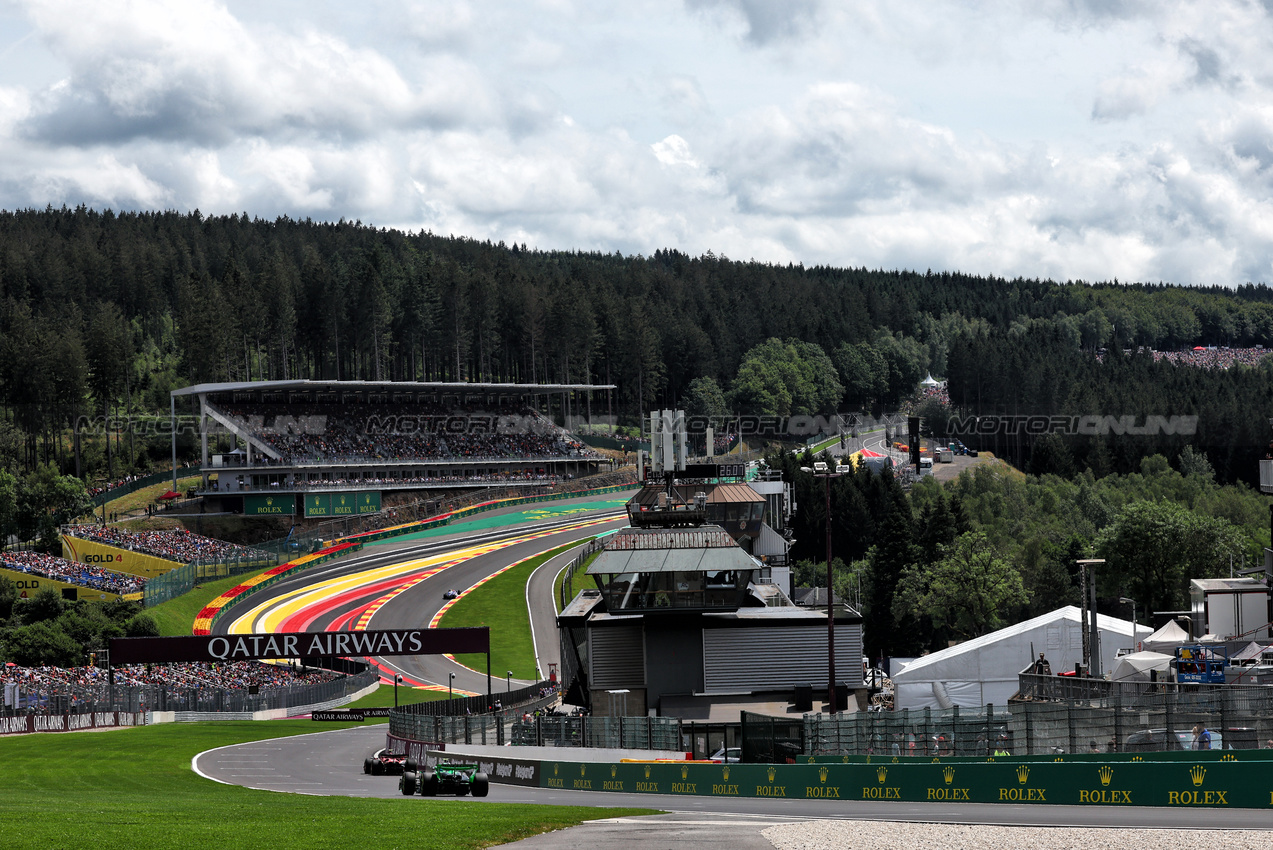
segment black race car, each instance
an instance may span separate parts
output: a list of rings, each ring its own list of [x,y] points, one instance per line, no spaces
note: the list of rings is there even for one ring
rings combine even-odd
[[[382,750],[364,760],[363,769],[365,775],[402,775],[407,761],[406,754],[396,754]]]

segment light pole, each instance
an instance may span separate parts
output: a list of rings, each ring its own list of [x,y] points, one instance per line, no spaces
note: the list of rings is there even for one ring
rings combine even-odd
[[[455,673],[450,671],[449,675],[448,688],[448,700],[453,699],[453,681],[455,677]]]
[[[507,687],[507,691],[511,693],[511,682],[512,670],[506,672]]]
[[[398,689],[398,685],[402,680],[402,676],[399,674],[395,674],[394,679],[394,702],[395,708],[399,706]]]
[[[1133,649],[1135,651],[1137,643],[1136,636],[1137,638],[1136,600],[1128,597],[1120,597],[1118,601],[1122,604],[1130,604],[1132,607],[1132,615],[1133,631],[1132,635]]]
[[[825,519],[826,549],[826,567],[828,631],[828,713],[833,714],[837,711],[835,667],[834,632],[833,576],[832,568],[830,480],[838,476],[825,462],[816,462],[812,468],[801,467],[802,471],[824,479],[825,483],[826,512]]]

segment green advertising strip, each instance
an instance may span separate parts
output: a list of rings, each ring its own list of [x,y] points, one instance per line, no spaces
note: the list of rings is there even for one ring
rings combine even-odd
[[[938,760],[922,763],[756,765],[746,764],[541,762],[540,786],[561,789],[698,796],[790,798],[854,801],[941,802],[1237,808],[1273,808],[1273,764],[1216,760],[1185,762],[1072,762],[1016,763],[1009,761],[951,763]]]
[[[332,498],[330,494],[308,494],[304,496],[304,518],[329,517],[333,516],[332,511]]]
[[[295,497],[290,494],[285,495],[265,494],[244,495],[244,516],[267,516],[290,515],[295,513]]]

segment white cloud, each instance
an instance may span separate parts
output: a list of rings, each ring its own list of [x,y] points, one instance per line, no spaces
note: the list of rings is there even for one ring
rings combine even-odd
[[[0,207],[73,204],[339,218],[560,248],[649,253],[663,247],[780,262],[946,269],[986,274],[1233,284],[1273,277],[1273,26],[1263,7],[1237,0],[1212,4],[1063,0],[986,6],[959,0],[864,0],[771,4],[750,0],[641,0],[613,9],[575,2],[484,4],[381,0],[367,12],[328,2],[296,3],[274,13],[243,0],[100,4],[81,0],[26,0],[21,49],[0,53]],[[19,55],[24,66],[41,54],[48,66],[36,75],[4,62]]]

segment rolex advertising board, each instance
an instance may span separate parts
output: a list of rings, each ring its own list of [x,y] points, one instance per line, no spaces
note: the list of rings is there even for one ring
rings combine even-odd
[[[295,497],[289,494],[244,495],[244,516],[273,516],[290,515],[295,513]]]
[[[306,494],[304,497],[304,518],[319,518],[332,516],[332,496],[329,494]]]

